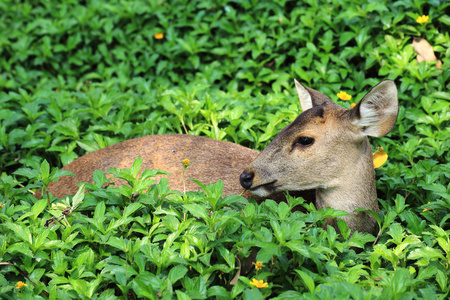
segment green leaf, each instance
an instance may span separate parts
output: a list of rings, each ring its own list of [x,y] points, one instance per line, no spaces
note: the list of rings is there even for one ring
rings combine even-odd
[[[301,277],[305,285],[311,293],[313,293],[315,288],[315,284],[314,281],[306,272],[296,269],[296,273]]]
[[[177,265],[169,271],[168,277],[171,282],[171,284],[174,284],[179,280],[185,276],[188,271],[187,267],[183,265]]]
[[[260,300],[264,299],[262,294],[260,290],[258,288],[254,288],[252,289],[248,289],[244,291],[243,295],[243,299],[246,300]]]
[[[41,164],[40,168],[41,174],[41,179],[45,179],[49,178],[50,174],[50,166],[46,159]]]
[[[15,234],[17,236],[23,241],[29,244],[30,246],[33,242],[33,238],[31,233],[29,229],[23,225],[16,224],[8,222],[3,224],[5,225],[5,226],[12,230]]]
[[[84,297],[87,297],[88,295],[87,290],[88,292],[88,283],[84,280],[79,279],[75,279],[69,278],[69,283],[78,294]]]
[[[116,237],[112,236],[108,241],[108,243],[109,245],[119,249],[125,252],[127,251],[126,242],[122,236],[120,239]]]
[[[208,218],[208,214],[206,208],[206,206],[201,204],[188,204],[184,205],[184,208],[188,210],[194,217],[203,219],[204,220]]]
[[[235,258],[233,253],[232,253],[224,247],[223,246],[219,246],[221,247],[218,247],[219,252],[222,258],[225,260],[229,267],[234,268],[235,266]]]
[[[311,257],[311,254],[308,248],[308,246],[305,242],[297,240],[295,241],[290,241],[285,244],[285,246],[290,248],[293,251],[297,252],[304,257]]]
[[[431,260],[440,259],[445,260],[445,258],[440,251],[430,247],[423,247],[412,250],[408,256],[408,259],[413,260],[418,259],[422,259]]]
[[[440,270],[436,270],[436,280],[438,283],[441,289],[444,293],[449,291],[450,289],[447,283],[448,281],[448,276],[447,276]]]
[[[224,287],[220,286],[213,286],[208,289],[208,298],[214,297],[214,296],[219,299],[222,298],[228,299],[231,298],[230,293]]]
[[[274,243],[264,243],[260,244],[261,248],[258,253],[257,256],[257,261],[261,261],[261,262],[265,263],[272,259],[275,255],[275,257],[281,256],[281,248],[277,245]]]
[[[276,221],[272,219],[271,218],[270,223],[271,225],[275,236],[279,242],[279,243],[283,244],[285,242],[285,238],[282,230],[279,223]]]
[[[33,219],[36,219],[41,212],[46,208],[47,204],[47,199],[41,199],[35,203],[31,209],[31,213],[33,214]]]
[[[99,170],[95,170],[93,173],[93,178],[94,182],[97,187],[101,187],[105,184],[109,182],[109,180],[106,176],[105,173]]]
[[[71,210],[74,211],[78,208],[78,207],[83,201],[85,195],[84,190],[85,192],[85,184],[82,184],[79,188],[77,192],[72,199],[72,205]]]
[[[142,208],[143,206],[142,204],[138,202],[134,202],[124,208],[123,213],[123,218],[126,218],[132,215],[138,210]]]
[[[149,272],[144,273],[146,274],[140,274],[135,277],[132,282],[131,285],[133,287],[133,291],[140,297],[144,297],[148,299],[156,300],[157,299],[156,294],[153,290],[152,282],[155,282],[154,278],[155,276],[154,275],[149,273]]]
[[[340,232],[343,238],[347,241],[350,236],[351,232],[349,228],[348,227],[347,223],[343,220],[339,218],[337,220],[337,224]]]
[[[24,176],[30,179],[38,178],[40,175],[39,171],[34,169],[25,168],[21,168],[21,169],[16,170],[13,174]]]

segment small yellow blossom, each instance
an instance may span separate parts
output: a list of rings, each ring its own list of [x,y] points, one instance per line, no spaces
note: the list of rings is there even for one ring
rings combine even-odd
[[[29,286],[27,284],[21,281],[17,282],[16,286],[15,284],[16,289],[19,289],[25,286]]]
[[[352,108],[356,106],[356,103],[351,103],[350,106]]]
[[[5,205],[2,203],[0,203],[0,209]]]
[[[378,168],[380,167],[387,161],[388,157],[387,153],[385,151],[384,153],[383,147],[379,147],[375,152],[373,155],[374,168]]]
[[[431,210],[431,209],[426,208],[426,209],[423,210],[423,212]],[[428,204],[430,203],[429,201]]]
[[[421,15],[423,16],[419,16],[416,20],[416,22],[422,24],[422,23],[426,23],[429,19],[429,16],[425,15]]]
[[[254,278],[253,278],[251,282],[249,283],[252,285],[256,286],[257,288],[261,288],[268,287],[268,283],[267,283],[262,280],[258,280]]]
[[[261,270],[262,268],[262,262],[260,261],[255,262],[257,263],[252,262],[253,265],[255,265],[255,269],[257,270]]]
[[[156,33],[154,36],[155,39],[163,39],[164,38],[164,34],[159,32],[160,33]]]
[[[341,91],[339,91],[341,92],[336,95],[342,100],[349,100],[353,97],[345,92]]]
[[[183,165],[189,165],[190,163],[189,159],[185,158],[187,159],[185,159],[182,161]]]

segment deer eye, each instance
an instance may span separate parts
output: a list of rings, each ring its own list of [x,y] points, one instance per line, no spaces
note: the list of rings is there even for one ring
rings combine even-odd
[[[306,137],[301,137],[299,138],[298,138],[294,144],[294,145],[307,146],[311,146],[314,142],[314,138]]]

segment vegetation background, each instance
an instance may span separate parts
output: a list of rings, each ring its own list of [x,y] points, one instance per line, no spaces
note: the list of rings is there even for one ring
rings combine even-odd
[[[444,299],[449,296],[450,230],[450,105],[449,80],[450,48],[448,0],[394,1],[381,0],[229,1],[51,0],[33,1],[5,0],[0,2],[0,293],[3,299],[172,299],[271,299]],[[185,133],[232,141],[261,151],[279,131],[300,113],[293,78],[324,93],[346,108],[361,99],[370,87],[387,77],[397,83],[401,105],[397,125],[387,137],[372,140],[373,148],[382,146],[389,156],[388,162],[376,171],[380,206],[378,236],[358,233],[351,236],[343,223],[340,236],[333,228],[322,229],[323,219],[343,213],[329,209],[319,210],[297,198],[278,204],[270,200],[260,205],[252,201],[243,207],[241,196],[221,198],[221,184],[202,186],[203,192],[171,195],[164,181],[142,193],[156,172],[148,171],[138,180],[139,160],[128,170],[113,170],[114,175],[129,180],[131,188],[100,188],[106,179],[102,172],[93,173],[96,184],[84,186],[92,193],[63,199],[35,199],[31,193],[66,173],[56,169],[87,153],[127,139],[150,134]],[[243,266],[253,250],[262,265],[246,274]],[[418,62],[417,54],[429,57],[432,50],[443,65],[434,60]],[[425,39],[431,46],[412,47],[413,37]],[[353,96],[350,101],[341,101],[335,95],[342,90]],[[303,205],[310,213],[289,212],[295,205]],[[424,14],[430,18],[422,24],[416,21]],[[130,196],[137,191],[142,192],[137,201]]]

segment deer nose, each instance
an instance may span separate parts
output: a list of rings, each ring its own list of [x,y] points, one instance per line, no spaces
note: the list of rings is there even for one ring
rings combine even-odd
[[[246,189],[250,189],[253,183],[254,173],[246,173],[245,171],[243,172],[242,172],[240,176],[240,180],[241,186],[245,188]]]

